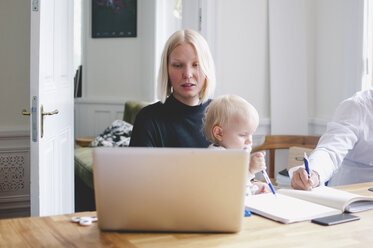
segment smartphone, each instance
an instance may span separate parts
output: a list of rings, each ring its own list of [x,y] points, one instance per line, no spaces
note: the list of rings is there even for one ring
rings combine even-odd
[[[373,186],[372,188],[368,188],[368,190],[373,192]]]
[[[360,219],[360,217],[345,213],[341,213],[343,214],[339,214],[325,217],[312,219],[311,221],[314,223],[328,226],[343,223],[358,220]]]

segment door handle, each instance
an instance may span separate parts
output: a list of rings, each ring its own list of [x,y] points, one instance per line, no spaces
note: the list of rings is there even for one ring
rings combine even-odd
[[[57,109],[51,112],[44,112],[43,105],[41,105],[40,110],[41,115],[40,119],[41,127],[41,139],[43,136],[43,125],[44,121],[43,120],[45,115],[54,115],[59,113],[59,111]]]
[[[45,115],[54,115],[59,113],[59,112],[57,109],[51,112],[42,112],[43,117]]]
[[[25,109],[22,110],[22,115],[25,115],[30,116],[30,112],[29,112]]]

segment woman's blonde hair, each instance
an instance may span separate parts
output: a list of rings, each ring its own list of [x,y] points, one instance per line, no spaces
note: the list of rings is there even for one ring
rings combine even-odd
[[[229,119],[233,118],[233,115],[237,113],[244,116],[250,113],[255,113],[254,119],[259,118],[256,110],[253,106],[240,96],[234,95],[223,95],[211,101],[205,110],[205,114],[203,120],[203,127],[205,135],[208,141],[215,144],[219,142],[216,138],[213,133],[213,129],[215,126],[219,126],[223,128],[227,127]]]
[[[162,54],[160,66],[158,76],[158,96],[160,100],[164,103],[166,99],[172,92],[172,86],[169,80],[168,69],[168,64],[169,56],[175,48],[179,45],[183,43],[189,43],[193,46],[196,51],[201,69],[206,78],[204,86],[200,93],[200,103],[205,103],[210,97],[212,99],[215,88],[216,83],[215,74],[215,68],[213,59],[208,45],[206,41],[201,34],[196,31],[188,29],[180,30],[176,32],[170,37],[166,43]]]

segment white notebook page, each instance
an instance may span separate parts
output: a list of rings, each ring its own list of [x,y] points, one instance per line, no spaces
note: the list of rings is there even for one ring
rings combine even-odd
[[[310,220],[317,217],[322,217],[340,213],[343,211],[310,202],[283,195],[277,193],[276,196],[270,193],[266,194],[254,195],[247,197],[245,206],[251,211],[255,213],[280,222],[287,223],[297,222],[301,221]]]

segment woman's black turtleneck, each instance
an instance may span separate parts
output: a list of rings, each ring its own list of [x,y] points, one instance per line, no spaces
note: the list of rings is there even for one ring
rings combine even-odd
[[[210,99],[205,103],[194,106],[185,105],[176,99],[171,95],[166,99],[165,103],[158,102],[145,107],[139,112],[136,118],[133,129],[130,142],[130,146],[143,147],[208,147],[209,143],[205,137],[202,126],[202,121],[205,109],[211,101]]]

